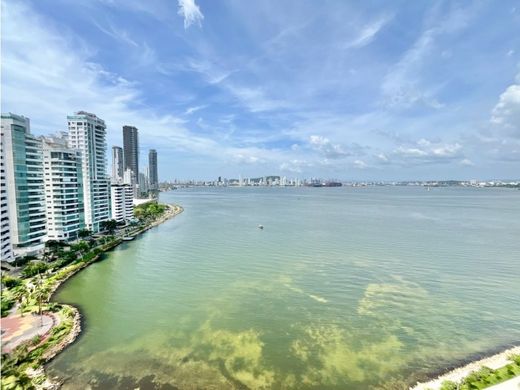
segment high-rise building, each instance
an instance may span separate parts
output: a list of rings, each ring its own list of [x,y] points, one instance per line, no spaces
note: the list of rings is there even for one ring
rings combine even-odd
[[[69,138],[69,147],[81,151],[83,184],[85,216],[85,221],[86,227],[96,232],[100,230],[100,224],[102,221],[109,220],[111,216],[110,209],[110,183],[106,171],[107,167],[106,152],[106,126],[104,121],[93,114],[84,111],[80,111],[72,115],[68,116]]]
[[[123,149],[118,146],[112,146],[112,183],[122,183],[124,175],[123,160]]]
[[[5,160],[4,155],[4,130],[2,125],[0,148],[0,261],[14,261],[14,256],[12,248],[11,235],[9,220],[9,206],[7,193]]]
[[[81,154],[79,150],[69,148],[64,134],[51,137],[41,137],[43,145],[44,175],[47,224],[47,240],[66,240],[77,239],[79,230],[85,227],[83,186]]]
[[[46,231],[46,220],[44,191],[42,142],[30,133],[30,121],[25,117],[9,113],[1,115],[2,146],[4,158],[10,233],[11,242],[16,255],[33,254],[42,249]]]
[[[139,194],[138,192],[139,197],[144,198],[148,196],[149,188],[149,183],[147,175],[145,173],[141,172],[140,174],[139,172],[138,182],[138,186]]]
[[[132,186],[128,184],[115,183],[111,185],[111,190],[112,218],[118,222],[126,222],[133,218],[133,190]]]
[[[133,172],[129,169],[124,170],[123,181],[124,184],[128,184],[132,186],[132,183],[136,182],[135,176]]]
[[[149,154],[149,173],[148,177],[149,181],[149,186],[151,191],[157,191],[158,189],[158,176],[157,157],[157,153],[155,149],[150,149]]]
[[[129,168],[133,173],[133,180],[132,184],[134,191],[134,197],[138,197],[138,191],[139,165],[139,153],[138,130],[135,126],[123,126],[123,147],[124,163],[123,168],[125,172]]]

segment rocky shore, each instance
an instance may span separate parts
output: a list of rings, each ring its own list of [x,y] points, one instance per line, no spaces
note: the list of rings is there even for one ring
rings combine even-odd
[[[424,383],[418,383],[409,389],[412,390],[438,390],[444,381],[451,381],[455,383],[459,383],[471,373],[478,370],[483,367],[494,369],[500,368],[512,362],[509,359],[510,356],[520,354],[520,346],[516,346],[494,355],[477,361],[472,362],[464,366],[452,370],[436,378]]]

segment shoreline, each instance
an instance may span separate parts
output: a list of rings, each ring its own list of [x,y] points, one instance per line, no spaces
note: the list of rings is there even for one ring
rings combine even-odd
[[[410,386],[408,390],[435,390],[439,389],[444,381],[450,381],[458,383],[473,372],[478,370],[484,366],[493,369],[500,368],[512,362],[507,358],[512,355],[520,354],[520,345],[513,345],[515,346],[510,346],[505,349],[501,348],[501,352],[493,352],[489,355],[483,354],[475,360],[469,360],[461,365],[449,368],[441,373],[432,374],[430,379],[425,382],[418,382],[414,385]]]
[[[70,309],[74,313],[73,321],[73,325],[69,333],[56,345],[51,348],[44,354],[41,365],[35,369],[30,369],[27,373],[31,379],[44,374],[46,380],[35,388],[39,389],[52,390],[59,389],[64,382],[64,379],[57,377],[51,379],[47,374],[46,369],[46,365],[51,362],[54,358],[77,340],[82,331],[83,317],[79,309],[73,305],[54,301],[62,306]],[[105,253],[110,251],[126,241],[120,238],[112,245],[108,247],[89,261],[71,272],[53,286],[49,294],[49,302],[53,301],[53,298],[60,288],[64,286],[67,280],[92,264],[98,262]],[[152,228],[157,226],[182,213],[184,209],[181,205],[166,204],[169,209],[158,219],[137,232],[132,237],[136,237]],[[55,328],[53,326],[50,331]]]
[[[62,287],[67,280],[78,273],[80,271],[94,263],[101,261],[101,256],[115,248],[126,241],[122,239],[119,239],[112,245],[104,250],[89,261],[83,264],[58,282],[51,290],[49,294],[49,303],[53,300],[54,295],[56,294],[60,287]],[[135,233],[133,237],[136,237],[147,231],[152,228],[155,227],[180,214],[185,210],[182,206],[177,205],[165,204],[171,209],[164,214],[167,214]]]

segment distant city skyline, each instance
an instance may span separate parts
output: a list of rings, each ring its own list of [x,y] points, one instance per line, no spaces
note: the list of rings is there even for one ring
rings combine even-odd
[[[157,0],[144,4],[135,0],[105,2],[49,0],[2,1],[2,111],[31,117],[31,132],[36,136],[67,130],[67,114],[84,110],[106,120],[108,157],[113,146],[123,146],[121,126],[132,125],[139,129],[141,157],[138,163],[145,168],[149,150],[157,149],[159,181],[181,178],[212,180],[218,177],[257,177],[267,175],[332,178],[344,180],[516,179],[520,174],[520,42],[517,37],[520,26],[520,9],[515,1],[458,3],[454,2],[417,3],[274,1],[247,2],[198,0]]]

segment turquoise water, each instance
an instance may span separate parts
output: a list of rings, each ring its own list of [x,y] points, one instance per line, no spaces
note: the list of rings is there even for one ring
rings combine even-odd
[[[182,204],[184,213],[107,254],[104,261],[94,264],[74,277],[58,293],[56,300],[78,305],[85,319],[84,330],[79,340],[49,364],[49,373],[67,379],[64,388],[238,389],[374,389],[388,382],[404,384],[476,354],[520,341],[520,191],[501,189],[440,188],[430,191],[420,188],[389,187],[345,188],[267,188],[187,189],[161,194],[161,201]]]

